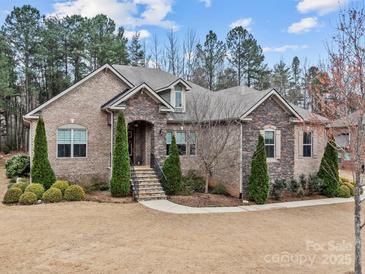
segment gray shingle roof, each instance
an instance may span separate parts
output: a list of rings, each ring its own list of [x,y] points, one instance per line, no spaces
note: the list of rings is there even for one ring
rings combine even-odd
[[[332,122],[329,126],[329,127],[338,128],[352,126],[356,126],[357,124],[357,122],[360,117],[360,111],[355,111],[347,116],[343,117]],[[363,121],[363,126],[365,123],[365,116],[364,114]]]

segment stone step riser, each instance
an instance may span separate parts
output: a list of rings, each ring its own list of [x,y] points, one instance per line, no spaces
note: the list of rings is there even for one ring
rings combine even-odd
[[[131,172],[132,177],[131,178],[134,183],[135,194],[135,198],[139,201],[155,200],[162,199],[166,199],[166,196],[161,185],[158,177],[153,169],[144,167],[140,168],[136,167]]]

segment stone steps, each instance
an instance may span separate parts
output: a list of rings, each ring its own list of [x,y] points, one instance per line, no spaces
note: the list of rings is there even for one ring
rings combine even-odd
[[[163,199],[167,198],[165,194],[158,178],[155,172],[152,168],[143,166],[144,167],[135,167],[132,170],[132,180],[134,184],[135,192],[135,197],[138,201],[142,201]]]

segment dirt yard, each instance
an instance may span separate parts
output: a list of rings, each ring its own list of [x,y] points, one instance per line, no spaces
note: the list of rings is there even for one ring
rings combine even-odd
[[[348,204],[307,208],[240,213],[197,215],[179,215],[167,214],[147,209],[137,203],[119,204],[88,202],[65,203],[47,204],[32,206],[8,206],[0,205],[0,273],[344,273],[352,269],[353,260],[352,205]],[[4,190],[6,181],[2,172],[1,176],[0,193]]]

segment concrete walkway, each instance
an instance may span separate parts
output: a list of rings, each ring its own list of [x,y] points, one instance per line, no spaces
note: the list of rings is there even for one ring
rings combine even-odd
[[[354,202],[354,198],[328,198],[326,199],[307,200],[288,202],[267,204],[261,205],[252,205],[232,207],[192,207],[176,204],[168,200],[164,200],[142,201],[140,203],[145,206],[152,209],[168,213],[179,214],[195,214],[218,213],[248,212],[257,211],[277,209],[294,208],[301,207],[316,206],[325,205]],[[362,199],[364,199],[365,195],[362,195]]]

